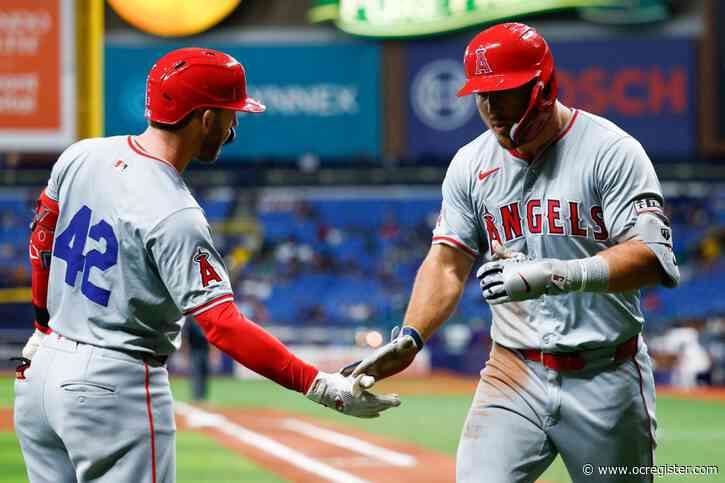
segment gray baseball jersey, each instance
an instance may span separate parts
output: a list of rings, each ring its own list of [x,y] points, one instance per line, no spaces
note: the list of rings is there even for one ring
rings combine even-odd
[[[144,152],[131,136],[84,140],[69,147],[54,166],[46,194],[59,202],[60,213],[56,230],[49,282],[48,307],[51,317],[49,325],[56,332],[74,340],[97,346],[128,351],[145,352],[160,356],[168,355],[177,348],[183,315],[197,315],[202,311],[233,298],[229,279],[222,260],[213,244],[210,230],[202,210],[174,166]]]
[[[49,283],[48,306],[53,333],[45,338],[23,380],[16,380],[15,425],[31,483],[67,481],[150,481],[170,483],[175,481],[175,425],[173,403],[166,368],[159,359],[175,350],[184,315],[196,315],[233,298],[226,269],[213,245],[210,230],[203,213],[174,166],[149,154],[130,136],[84,140],[69,147],[54,165],[46,194],[58,202],[60,212],[55,232]]]
[[[453,245],[475,258],[492,255],[484,252],[487,241],[498,240],[508,248],[538,259],[546,258],[573,259],[588,257],[632,236],[628,231],[634,225],[638,201],[662,206],[661,188],[650,160],[638,142],[611,122],[582,110],[575,110],[567,126],[549,148],[532,164],[500,146],[492,133],[486,132],[458,151],[448,169],[443,185],[443,202],[439,221],[434,231],[433,243]],[[574,293],[492,306],[492,339],[509,348],[539,348],[555,352],[609,346],[625,341],[640,332],[643,320],[639,304],[639,290],[626,293]]]
[[[496,344],[485,366],[461,435],[457,456],[457,482],[516,483],[534,482],[560,453],[574,482],[609,481],[595,465],[617,465],[629,468],[652,465],[655,442],[654,381],[645,343],[639,337],[636,354],[618,358],[615,346],[638,335],[643,324],[638,291],[623,293],[572,293],[492,306],[492,337]],[[632,230],[638,211],[663,205],[661,190],[652,165],[639,143],[611,122],[586,112],[574,110],[566,127],[537,160],[527,160],[501,147],[493,134],[488,131],[458,151],[449,168],[443,186],[443,205],[432,243],[452,245],[473,257],[491,258],[490,248],[494,240],[533,258],[577,259],[591,256],[633,236]],[[572,373],[550,369],[538,361],[527,360],[515,349],[534,348],[549,352],[590,351],[581,356],[590,360],[582,370]],[[616,481],[650,481],[649,476],[632,473]]]

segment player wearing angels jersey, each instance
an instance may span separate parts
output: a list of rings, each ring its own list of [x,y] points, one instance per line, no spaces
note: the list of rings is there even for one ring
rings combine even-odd
[[[37,311],[36,330],[23,351],[26,363],[18,368],[15,405],[15,426],[31,482],[91,481],[128,482],[175,482],[175,428],[173,404],[165,361],[177,349],[183,316],[193,316],[212,344],[252,370],[337,411],[360,417],[374,417],[387,408],[399,405],[398,397],[361,392],[356,381],[338,374],[326,374],[294,356],[280,342],[237,311],[226,268],[213,243],[210,229],[201,209],[180,175],[192,159],[213,163],[224,144],[234,139],[237,111],[260,113],[265,107],[246,95],[245,71],[240,63],[224,53],[207,49],[189,48],[168,53],[152,67],[147,82],[146,115],[151,125],[140,135],[82,140],[68,148],[54,165],[48,185],[40,197],[29,250],[33,266],[33,302]]]
[[[469,43],[464,58],[467,82],[458,95],[472,95],[488,131],[457,151],[443,181],[443,203],[431,248],[418,273],[402,328],[391,341],[354,367],[352,375],[367,374],[379,379],[399,372],[409,364],[423,344],[453,312],[475,261],[482,258],[484,262],[477,274],[485,301],[491,306],[493,350],[485,366],[461,436],[457,457],[457,481],[497,483],[534,482],[559,453],[575,482],[610,481],[585,465],[613,465],[634,469],[653,465],[655,444],[654,386],[651,362],[641,335],[643,321],[638,288],[658,284],[676,286],[680,278],[672,251],[672,233],[662,208],[664,199],[653,166],[639,143],[609,120],[558,103],[553,56],[544,38],[529,26],[509,22],[484,30]],[[652,477],[632,471],[616,481],[650,481]]]

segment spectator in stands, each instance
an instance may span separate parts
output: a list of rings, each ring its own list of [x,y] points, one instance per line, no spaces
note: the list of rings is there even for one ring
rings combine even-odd
[[[706,379],[712,367],[712,359],[700,341],[700,334],[704,326],[704,320],[687,320],[670,329],[662,336],[653,340],[653,354],[655,361],[658,361],[660,366],[669,366],[671,370],[671,384],[684,389],[690,389],[698,385],[700,381]]]
[[[193,401],[197,402],[206,401],[208,397],[209,363],[209,344],[203,332],[199,327],[191,316],[187,316],[184,325],[184,337],[188,344],[189,350],[189,361],[191,384],[191,396]]]

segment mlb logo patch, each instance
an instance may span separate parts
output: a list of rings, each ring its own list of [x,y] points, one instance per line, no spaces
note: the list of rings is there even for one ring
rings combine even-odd
[[[113,166],[117,171],[122,172],[128,167],[127,163],[121,160],[117,160]]]

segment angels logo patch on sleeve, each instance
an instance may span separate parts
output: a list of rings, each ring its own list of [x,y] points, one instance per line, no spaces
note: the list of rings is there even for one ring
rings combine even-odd
[[[209,260],[210,255],[208,251],[198,248],[197,251],[193,257],[193,260],[198,266],[203,287],[208,287],[213,282],[222,282],[222,278],[212,265]]]

